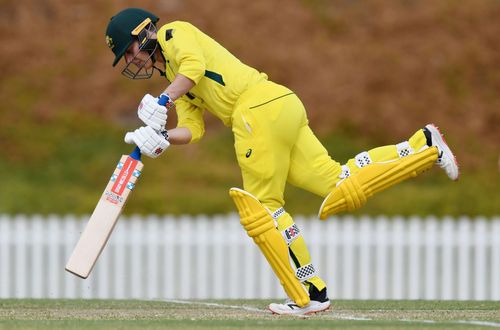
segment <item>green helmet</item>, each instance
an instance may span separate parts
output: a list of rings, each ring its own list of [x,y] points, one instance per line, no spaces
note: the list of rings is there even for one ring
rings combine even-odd
[[[111,18],[106,31],[106,42],[108,46],[113,52],[116,55],[112,66],[115,66],[124,54],[133,41],[137,39],[137,34],[142,30],[150,23],[155,24],[159,19],[158,17],[151,13],[142,9],[136,8],[128,8],[121,11]]]

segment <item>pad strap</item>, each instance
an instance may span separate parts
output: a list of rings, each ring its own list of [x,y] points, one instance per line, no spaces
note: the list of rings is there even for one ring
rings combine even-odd
[[[340,179],[344,179],[350,176],[351,174],[349,167],[346,165],[342,165],[341,168],[341,174],[339,176]]]
[[[276,210],[276,211],[272,213],[272,217],[276,220],[286,212],[284,208],[282,207],[281,207]]]
[[[414,151],[411,147],[408,141],[405,141],[398,144],[396,144],[397,152],[399,157],[402,158],[414,153]]]
[[[369,153],[365,151],[366,152],[362,152],[355,156],[355,164],[360,168],[362,168],[372,163],[371,157],[370,157]]]
[[[311,263],[301,267],[296,270],[296,275],[300,282],[304,282],[317,275],[314,267]]]

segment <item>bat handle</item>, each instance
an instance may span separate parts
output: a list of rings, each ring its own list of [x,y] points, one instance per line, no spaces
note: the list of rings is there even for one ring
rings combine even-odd
[[[165,94],[161,94],[158,100],[158,104],[164,106],[166,105],[168,100],[168,96]]]
[[[139,148],[139,147],[136,146],[130,156],[131,157],[136,160],[141,160],[141,152]],[[158,104],[165,106],[168,100],[168,98],[165,94],[161,94],[158,100]]]
[[[129,156],[134,159],[137,160],[141,161],[141,152],[139,148],[139,147],[136,146],[132,152]]]

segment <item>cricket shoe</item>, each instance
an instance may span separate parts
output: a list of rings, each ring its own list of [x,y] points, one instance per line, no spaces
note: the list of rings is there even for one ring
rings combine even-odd
[[[316,313],[328,310],[331,304],[326,294],[326,288],[316,293],[318,294],[311,294],[311,298],[310,303],[302,307],[298,306],[292,299],[288,299],[282,304],[275,303],[271,303],[268,307],[270,311],[274,314],[285,315],[304,315]]]
[[[446,173],[450,179],[454,180],[458,180],[459,174],[459,170],[458,163],[454,155],[451,150],[448,146],[437,126],[433,124],[429,124],[425,126],[424,131],[426,130],[430,133],[431,137],[431,141],[432,146],[436,146],[438,150],[438,158],[436,164],[442,168]]]
[[[328,310],[331,304],[329,300],[322,302],[311,300],[310,303],[303,307],[299,307],[296,303],[289,299],[282,304],[276,303],[271,303],[268,307],[270,311],[274,314],[285,315],[302,315],[311,314]]]

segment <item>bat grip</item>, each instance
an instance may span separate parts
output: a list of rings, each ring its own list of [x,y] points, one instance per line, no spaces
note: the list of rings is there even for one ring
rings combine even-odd
[[[166,105],[168,100],[168,96],[165,94],[161,94],[159,98],[158,99],[158,104],[164,106]]]
[[[139,147],[136,146],[133,151],[130,155],[130,157],[136,160],[141,160],[141,152],[139,148]],[[168,99],[167,95],[163,94],[162,93],[158,99],[158,104],[165,106],[168,100]]]
[[[130,157],[136,160],[141,160],[141,152],[139,148],[139,147],[136,146],[130,155]]]

